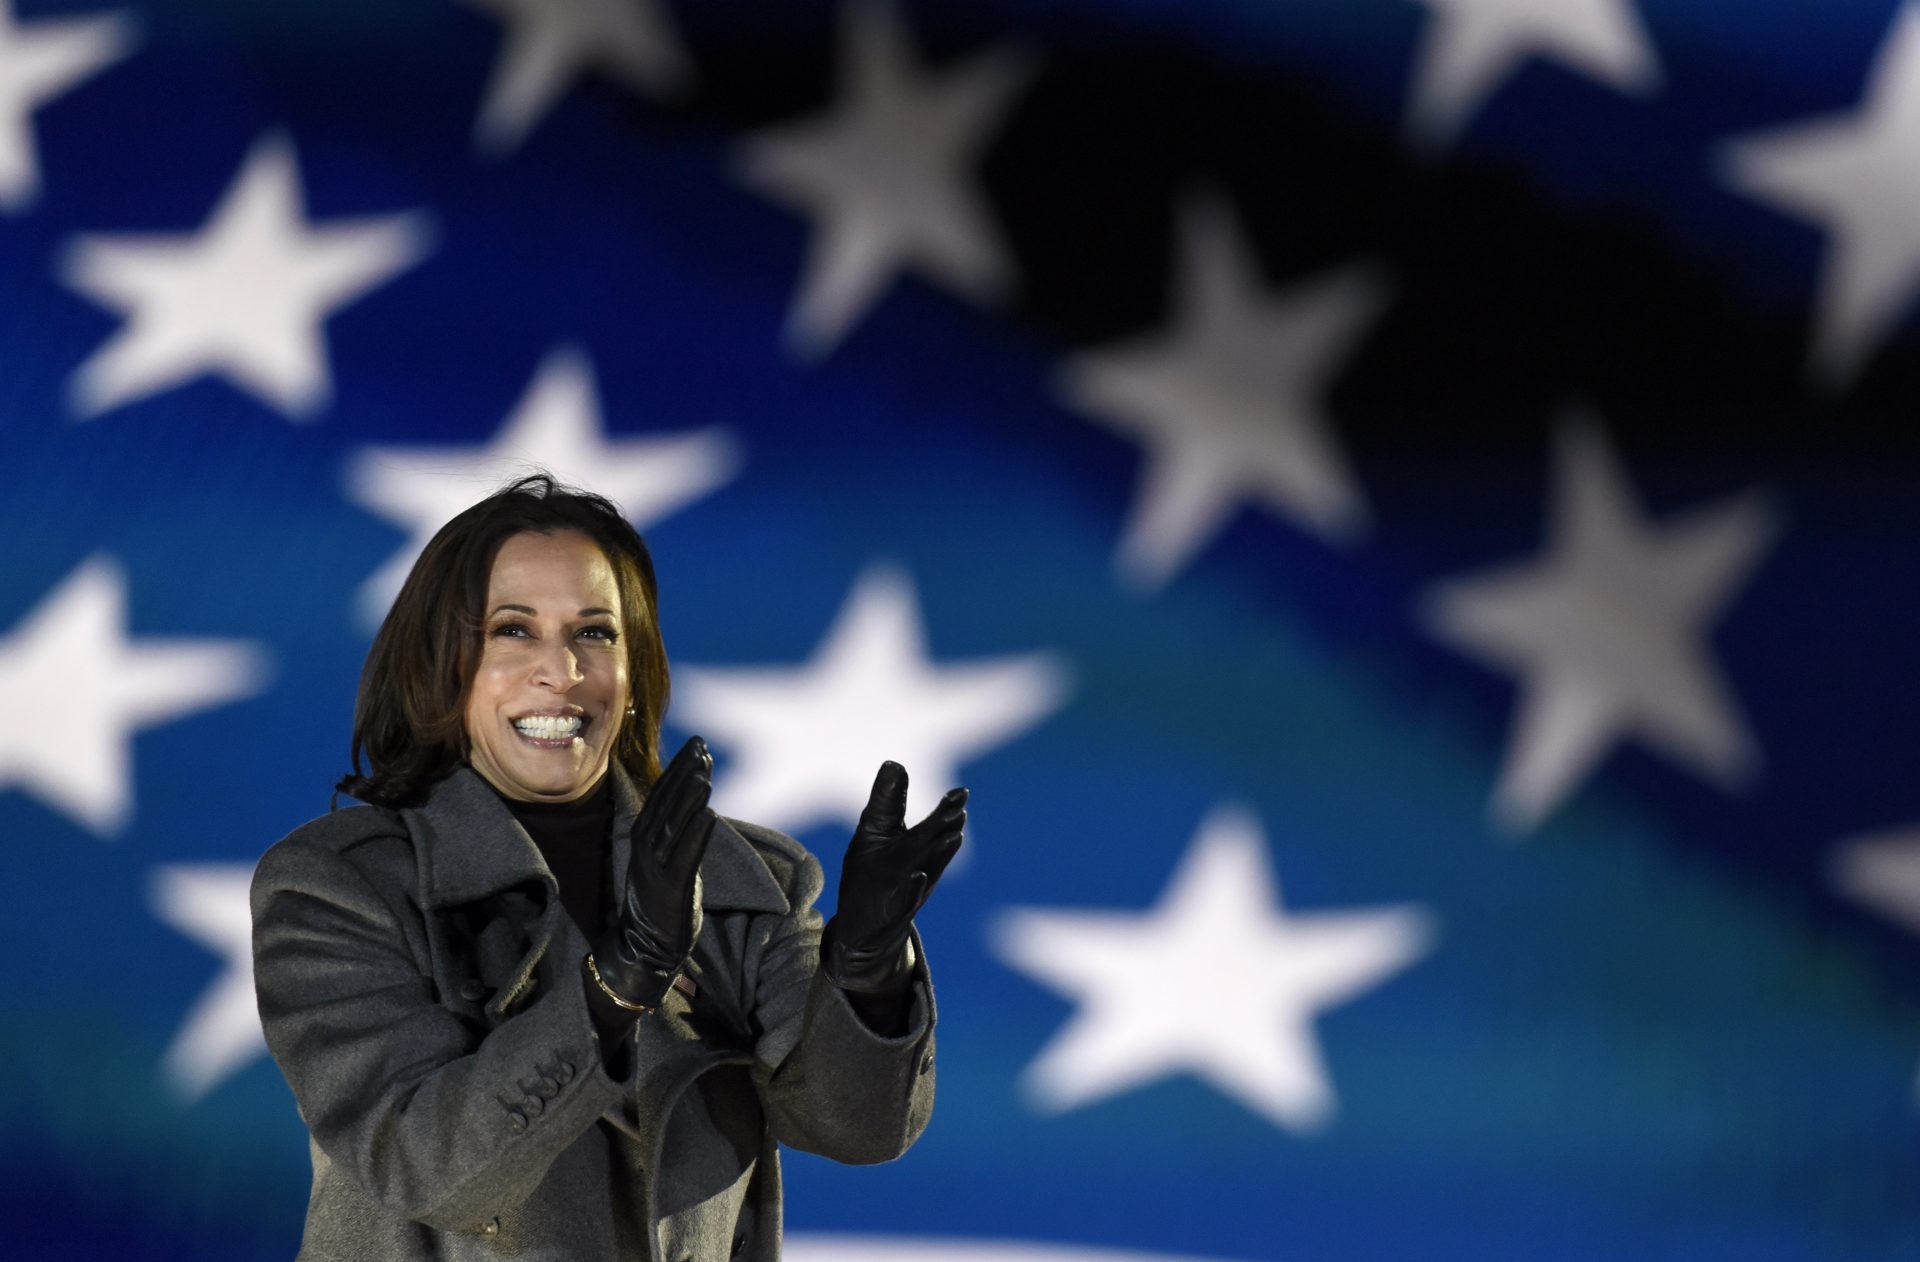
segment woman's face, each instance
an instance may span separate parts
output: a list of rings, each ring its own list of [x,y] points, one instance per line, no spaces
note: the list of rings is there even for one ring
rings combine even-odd
[[[523,801],[569,801],[584,795],[604,774],[629,701],[628,656],[621,638],[620,599],[612,567],[598,546],[581,533],[521,533],[506,540],[497,553],[489,581],[481,658],[471,688],[465,716],[471,765],[506,797]]]

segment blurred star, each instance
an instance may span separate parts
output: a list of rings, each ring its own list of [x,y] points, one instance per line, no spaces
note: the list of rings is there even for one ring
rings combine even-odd
[[[430,235],[424,215],[405,214],[311,226],[306,219],[292,145],[280,136],[259,141],[223,201],[197,235],[84,235],[69,249],[64,268],[65,283],[128,318],[124,327],[78,369],[71,383],[70,407],[82,420],[208,374],[219,374],[295,421],[312,419],[328,403],[332,391],[320,325],[335,312],[419,261],[427,253]]]
[[[962,784],[960,765],[1014,738],[1062,705],[1068,686],[1064,667],[1043,652],[938,665],[929,659],[911,581],[898,572],[878,567],[862,576],[829,633],[806,666],[795,668],[679,668],[675,678],[674,724],[703,736],[729,760],[716,778],[715,809],[794,833],[824,822],[855,825],[882,761],[896,760],[910,772],[910,818],[917,819],[949,788]]]
[[[482,446],[367,446],[354,453],[346,472],[347,494],[353,501],[410,532],[410,540],[362,585],[358,597],[359,618],[370,628],[379,625],[425,544],[444,523],[505,483],[540,467],[558,480],[612,499],[636,529],[642,531],[732,479],[741,463],[737,443],[719,427],[670,435],[608,438],[589,361],[580,350],[566,346],[548,354],[516,408],[492,441]]]
[[[496,65],[476,127],[477,147],[496,154],[515,149],[555,104],[574,79],[589,69],[599,69],[623,85],[663,98],[683,90],[692,79],[692,67],[671,32],[665,12],[656,0],[467,0],[472,5],[494,12],[508,27],[504,48]]]
[[[1648,95],[1659,86],[1660,70],[1649,41],[1628,0],[1414,0],[1435,11],[1415,69],[1408,123],[1411,139],[1427,149],[1450,148],[1485,101],[1526,59],[1550,57],[1592,78],[1634,95]]]
[[[1910,828],[1856,838],[1838,846],[1833,871],[1834,884],[1844,894],[1916,934],[1920,934],[1920,825]]]
[[[126,629],[126,579],[118,563],[101,554],[81,564],[0,640],[0,694],[31,720],[0,725],[0,788],[16,784],[103,838],[123,831],[133,812],[132,739],[133,732],[252,695],[264,686],[268,672],[263,651],[240,640],[129,639]]]
[[[1911,932],[1920,935],[1920,826],[1852,839],[1838,847],[1832,870],[1833,883],[1844,894]],[[1915,1103],[1920,1106],[1920,1074],[1916,1074],[1913,1089]]]
[[[1329,541],[1348,542],[1363,532],[1367,507],[1323,414],[1324,398],[1386,301],[1383,282],[1366,268],[1348,268],[1277,292],[1267,289],[1224,204],[1197,198],[1182,215],[1182,243],[1171,328],[1076,356],[1063,373],[1063,392],[1092,419],[1144,444],[1148,464],[1115,562],[1123,577],[1139,590],[1157,589],[1182,569],[1244,500],[1262,504]]]
[[[1920,8],[1904,4],[1877,59],[1860,110],[1854,115],[1789,126],[1773,133],[1735,143],[1727,152],[1727,178],[1736,188],[1786,213],[1818,224],[1832,238],[1817,298],[1817,325],[1810,354],[1811,370],[1830,388],[1846,386],[1920,291]]]
[[[1746,579],[1777,533],[1777,514],[1767,497],[1752,493],[1657,527],[1645,520],[1595,421],[1584,418],[1560,427],[1556,451],[1554,509],[1544,556],[1441,585],[1428,599],[1423,617],[1433,635],[1522,683],[1520,711],[1493,804],[1496,821],[1512,833],[1531,830],[1582,780],[1617,741],[1629,736],[1725,787],[1736,787],[1755,772],[1760,759],[1707,650],[1707,630]]]
[[[1037,1108],[1062,1113],[1184,1072],[1191,1072],[1278,1126],[1300,1134],[1322,1130],[1337,1106],[1313,1025],[1317,1015],[1379,985],[1429,952],[1435,934],[1430,916],[1412,907],[1288,915],[1283,908],[1259,822],[1244,809],[1223,806],[1205,818],[1155,909],[1144,914],[1011,908],[994,925],[994,950],[1006,964],[1078,1003],[1078,1012],[1026,1070],[1022,1082]]]
[[[814,218],[814,235],[785,334],[791,347],[809,358],[826,355],[877,300],[898,273],[910,267],[977,301],[1002,299],[1015,285],[1014,267],[973,178],[984,149],[1032,73],[1031,59],[1015,49],[996,49],[936,77],[918,69],[892,9],[876,0],[851,0],[841,32],[839,102],[826,117],[778,126],[746,140],[739,167],[748,184]]]
[[[128,54],[134,41],[134,21],[120,13],[95,17],[42,20],[23,24],[14,19],[11,0],[0,0],[0,208],[16,212],[35,202],[41,185],[31,123],[33,112]]]
[[[222,958],[225,968],[198,998],[166,1051],[163,1069],[167,1081],[187,1101],[197,1100],[266,1049],[258,1014],[253,978],[249,892],[253,868],[249,864],[168,865],[155,870],[151,888],[152,907],[161,920]]]

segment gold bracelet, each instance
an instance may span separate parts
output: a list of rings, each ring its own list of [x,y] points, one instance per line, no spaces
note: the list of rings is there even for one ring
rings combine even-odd
[[[592,952],[585,957],[588,971],[593,980],[603,993],[622,1009],[644,1015],[655,1012],[657,1005],[649,1006],[632,1003],[615,992],[603,979]]]

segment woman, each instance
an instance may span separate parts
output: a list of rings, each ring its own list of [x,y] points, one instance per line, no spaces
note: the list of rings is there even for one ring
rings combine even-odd
[[[266,1038],[309,1126],[314,1177],[301,1256],[311,1258],[771,1259],[780,1256],[781,1190],[777,1143],[860,1164],[898,1157],[924,1128],[933,1098],[933,995],[912,920],[961,842],[966,791],[953,790],[920,825],[904,826],[905,770],[884,763],[846,855],[834,919],[820,925],[821,865],[795,841],[772,830],[715,816],[707,804],[712,760],[696,736],[660,771],[658,739],[669,686],[648,549],[611,503],[531,476],[458,515],[425,548],[370,649],[356,706],[352,773],[337,787],[370,805],[328,813],[281,840],[260,862],[253,885],[255,980]]]

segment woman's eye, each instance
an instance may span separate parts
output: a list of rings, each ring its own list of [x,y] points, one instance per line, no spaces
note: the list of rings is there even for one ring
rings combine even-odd
[[[501,624],[493,630],[492,634],[497,637],[512,636],[524,636],[527,628],[517,623]]]
[[[610,643],[617,641],[619,637],[618,633],[613,627],[597,625],[583,628],[581,634],[601,638]]]

